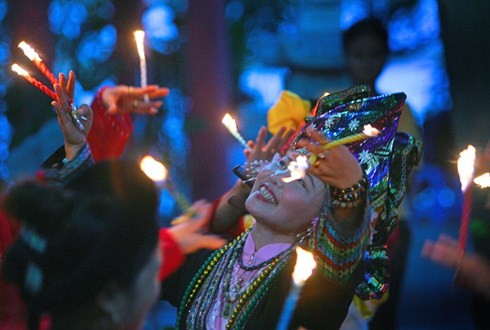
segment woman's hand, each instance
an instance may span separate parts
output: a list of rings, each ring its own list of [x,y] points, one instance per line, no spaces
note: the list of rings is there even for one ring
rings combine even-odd
[[[57,95],[57,100],[51,103],[55,109],[58,117],[58,121],[63,134],[66,156],[68,160],[74,158],[86,143],[86,136],[91,128],[93,117],[93,113],[89,106],[85,105],[80,106],[77,111],[77,116],[80,123],[83,127],[83,130],[78,127],[72,116],[72,101],[74,97],[75,75],[72,70],[70,71],[68,81],[62,73],[59,74],[59,84],[55,84],[54,88]]]
[[[218,236],[205,233],[209,222],[211,208],[211,204],[203,201],[198,201],[193,204],[192,209],[195,213],[194,216],[185,214],[180,217],[188,217],[185,221],[179,221],[179,224],[173,226],[168,229],[169,232],[178,244],[185,255],[196,251],[200,249],[217,249],[226,243],[226,241]]]
[[[297,148],[306,147],[309,151],[318,155],[317,162],[308,170],[313,174],[317,176],[324,182],[331,186],[341,189],[345,189],[354,185],[362,179],[363,172],[357,160],[347,147],[343,146],[339,146],[326,150],[320,146],[330,141],[325,136],[313,128],[309,127],[307,131],[312,140],[301,139],[297,144]]]
[[[276,152],[280,152],[285,143],[287,143],[294,132],[294,130],[287,130],[285,126],[281,128],[276,135],[272,136],[266,144],[265,139],[267,134],[267,130],[265,126],[262,126],[259,131],[256,138],[255,142],[249,141],[248,140],[248,144],[251,150],[245,149],[245,155],[249,163],[255,160],[266,160],[270,161]]]
[[[168,95],[169,91],[167,88],[161,88],[157,85],[153,85],[146,87],[136,87],[123,85],[119,85],[114,87],[109,87],[104,90],[102,96],[102,100],[109,114],[131,113],[144,114],[156,114],[163,103],[162,101],[154,101],[154,99],[162,98]],[[145,96],[147,96],[147,100],[145,100]]]

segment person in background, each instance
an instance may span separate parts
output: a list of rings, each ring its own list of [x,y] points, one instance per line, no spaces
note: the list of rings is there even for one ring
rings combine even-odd
[[[76,178],[79,173],[93,165],[93,161],[89,154],[89,148],[86,142],[87,134],[91,137],[92,145],[99,150],[99,160],[117,157],[117,152],[122,153],[125,144],[119,141],[126,140],[126,134],[120,134],[122,126],[112,125],[119,123],[130,123],[129,113],[155,113],[155,109],[162,105],[161,101],[143,102],[143,95],[149,94],[151,100],[167,95],[168,90],[157,86],[142,88],[126,86],[106,87],[101,90],[94,101],[94,107],[98,113],[95,117],[102,121],[92,127],[93,113],[87,105],[79,106],[78,115],[86,118],[83,122],[84,128],[83,132],[76,128],[69,113],[71,109],[69,100],[73,99],[75,79],[74,73],[70,72],[68,80],[61,74],[59,78],[59,85],[54,87],[58,95],[58,100],[53,102],[64,138],[64,146],[44,164],[44,169],[37,174],[38,180],[54,184],[65,184]],[[202,235],[201,231],[207,222],[207,218],[203,216],[169,229],[161,229],[158,234],[162,252],[165,256],[166,262],[159,272],[159,279],[164,278],[179,266],[184,259],[184,255],[203,247],[216,248],[222,245],[224,241],[214,236]],[[19,297],[15,286],[6,282],[4,278],[0,276],[0,329],[25,329],[27,317],[26,308]],[[0,270],[3,270],[1,262],[5,260],[6,251],[18,237],[20,225],[5,215],[2,208],[0,220]],[[210,207],[200,201],[194,207],[198,214],[205,214],[204,210]],[[92,178],[85,182],[85,188],[90,182],[98,184],[92,187],[95,192],[99,191],[98,181]],[[121,147],[115,149],[109,145],[107,149],[103,148],[104,143],[115,142]],[[128,135],[132,129],[132,125],[124,125],[124,130]],[[104,133],[93,133],[94,127]],[[60,164],[52,163],[54,159],[61,160]],[[49,187],[39,188],[46,189],[46,194],[50,193]],[[36,315],[39,311],[34,308],[32,315]],[[78,168],[74,174],[70,171]],[[101,139],[107,137],[107,142]],[[66,192],[52,192],[56,194]]]
[[[436,241],[430,240],[425,240],[422,250],[422,256],[435,263],[442,266],[455,271],[454,283],[459,287],[469,290],[473,296],[473,315],[477,329],[490,329],[490,319],[487,314],[490,309],[490,246],[489,241],[490,225],[488,221],[490,218],[490,193],[487,188],[483,189],[478,188],[473,185],[468,189],[472,189],[473,206],[471,214],[471,225],[474,251],[468,251],[460,252],[458,241],[447,235],[441,233]],[[483,151],[477,150],[475,165],[475,177],[490,172],[490,141]]]

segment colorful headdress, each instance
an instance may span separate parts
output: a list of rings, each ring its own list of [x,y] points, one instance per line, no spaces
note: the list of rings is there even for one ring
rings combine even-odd
[[[387,240],[397,223],[398,215],[397,209],[405,195],[407,182],[412,167],[418,163],[421,155],[421,142],[404,133],[397,132],[398,122],[404,105],[406,94],[400,93],[369,97],[370,90],[368,86],[357,86],[348,90],[333,94],[327,94],[320,98],[314,111],[314,116],[307,119],[308,124],[324,134],[332,141],[362,132],[364,125],[369,124],[380,131],[380,135],[364,140],[355,142],[347,146],[358,160],[368,179],[370,199],[373,212],[370,224],[372,233],[371,241],[368,246],[363,257],[364,277],[356,292],[362,299],[380,298],[387,289],[388,277],[388,257],[386,247]],[[295,142],[306,136],[306,132],[303,128],[296,137]],[[319,245],[323,242],[313,242],[313,244]]]

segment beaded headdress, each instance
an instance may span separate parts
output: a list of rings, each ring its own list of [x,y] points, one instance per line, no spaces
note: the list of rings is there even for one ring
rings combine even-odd
[[[307,118],[307,123],[306,127],[311,126],[325,135],[332,141],[362,132],[363,126],[369,124],[380,131],[379,135],[365,140],[353,142],[347,146],[358,160],[369,182],[369,196],[373,213],[370,224],[372,233],[371,240],[363,256],[364,272],[363,280],[357,289],[356,294],[363,299],[379,298],[387,291],[388,275],[387,239],[398,222],[398,213],[397,209],[405,195],[408,178],[412,167],[418,163],[421,155],[421,142],[405,133],[397,132],[398,122],[407,96],[403,93],[399,93],[369,97],[370,90],[368,86],[357,86],[348,90],[333,94],[327,94],[319,99],[311,117]],[[293,143],[307,136],[306,130],[302,129],[298,134]],[[317,241],[310,244],[312,248],[318,247],[323,243]]]

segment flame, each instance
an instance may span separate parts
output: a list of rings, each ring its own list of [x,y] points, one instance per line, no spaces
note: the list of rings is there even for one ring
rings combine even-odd
[[[369,124],[368,124],[364,126],[363,133],[366,135],[371,137],[378,136],[380,132],[379,130],[373,127]]]
[[[467,149],[463,150],[460,154],[457,164],[458,172],[461,184],[461,189],[463,192],[467,190],[472,180],[474,173],[474,164],[476,156],[476,149],[472,145],[468,145]]]
[[[236,132],[238,131],[236,122],[229,113],[226,113],[222,120],[222,122],[230,132]]]
[[[11,67],[12,71],[13,71],[20,75],[21,76],[28,77],[29,75],[29,73],[24,69],[20,66],[18,64],[14,63]]]
[[[141,160],[140,165],[141,170],[152,180],[155,182],[159,182],[163,181],[167,178],[168,172],[164,165],[156,160],[151,156],[147,155]]]
[[[490,187],[490,173],[488,172],[479,176],[473,180],[473,182],[480,186],[482,189]]]
[[[296,247],[297,256],[297,260],[295,266],[292,276],[293,280],[296,285],[302,285],[311,275],[316,266],[316,263],[314,259],[313,254],[299,247]]]
[[[136,42],[138,54],[140,58],[141,59],[145,59],[144,43],[145,33],[143,30],[137,30],[133,32],[135,33],[134,34]]]
[[[281,179],[285,182],[290,182],[303,178],[305,175],[306,170],[309,168],[309,165],[307,157],[303,155],[299,155],[294,162],[292,160],[288,166],[288,170],[290,171],[290,177]]]
[[[21,41],[18,45],[18,47],[22,49],[25,55],[32,61],[42,61],[42,59],[40,57],[32,47],[24,41]]]

